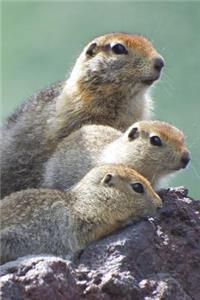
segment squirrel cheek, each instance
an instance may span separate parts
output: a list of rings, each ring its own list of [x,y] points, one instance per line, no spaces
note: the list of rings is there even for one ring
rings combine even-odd
[[[99,63],[97,59],[93,59],[95,60],[91,60],[90,63],[90,70],[93,72],[97,72],[99,69]]]

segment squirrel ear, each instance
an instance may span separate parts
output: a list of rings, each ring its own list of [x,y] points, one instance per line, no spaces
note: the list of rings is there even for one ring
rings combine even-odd
[[[86,55],[91,57],[92,56],[95,54],[95,50],[97,46],[97,44],[96,43],[92,43],[92,45],[91,43],[86,51]]]
[[[107,173],[102,180],[103,185],[104,184],[108,184],[107,185],[111,186],[112,184],[113,175],[109,173]]]
[[[131,129],[128,135],[129,142],[130,141],[136,139],[139,135],[139,131],[137,127],[135,127]]]

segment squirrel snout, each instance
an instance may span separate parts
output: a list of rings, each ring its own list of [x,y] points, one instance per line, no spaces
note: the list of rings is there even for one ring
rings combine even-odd
[[[156,58],[154,61],[154,66],[155,70],[159,72],[160,73],[162,69],[163,68],[165,63],[164,62],[163,58],[159,57],[160,58]]]
[[[182,168],[186,168],[186,167],[190,161],[191,159],[190,155],[187,151],[187,153],[184,153],[181,158],[181,162],[183,166],[182,167]]]

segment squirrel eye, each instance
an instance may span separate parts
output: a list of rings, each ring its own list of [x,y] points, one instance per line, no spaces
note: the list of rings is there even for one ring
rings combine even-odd
[[[116,44],[113,46],[112,45],[112,50],[114,53],[119,55],[120,54],[128,54],[128,51],[127,50],[122,44],[118,43]]]
[[[160,138],[161,137],[155,136],[151,136],[150,139],[150,143],[155,146],[162,146],[162,142]]]
[[[145,192],[143,185],[140,183],[133,183],[135,184],[131,184],[132,189],[136,192],[138,193],[142,193],[141,194]]]

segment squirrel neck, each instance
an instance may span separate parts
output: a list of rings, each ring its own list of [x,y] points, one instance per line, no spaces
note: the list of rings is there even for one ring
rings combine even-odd
[[[128,145],[126,141],[127,137],[123,134],[122,136],[106,146],[105,147],[101,154],[99,161],[100,164],[114,163],[118,164],[122,164],[126,165],[135,170],[148,179],[153,187],[157,186],[159,180],[162,175],[160,174],[160,170],[156,170],[149,162],[148,154],[145,154],[145,150],[142,142],[136,142],[133,146],[130,154],[130,145]],[[145,164],[145,159],[147,161]]]
[[[78,78],[73,73],[68,80],[67,80],[63,90],[56,100],[56,114],[55,123],[56,135],[63,136],[81,127],[82,125],[90,123],[108,125],[120,130],[124,131],[134,122],[141,119],[149,119],[149,109],[151,106],[151,101],[146,87],[142,88],[135,84],[129,84],[125,89],[124,84],[100,80],[99,78],[91,78],[87,76]]]
[[[111,210],[113,199],[117,197],[118,190],[112,191],[112,195],[110,190],[99,183],[92,182],[93,178],[87,179],[89,178],[84,178],[72,188],[71,195],[73,195],[73,204],[72,202],[73,209],[78,217],[83,220],[88,220],[88,215],[91,220],[96,219],[98,223],[111,222],[112,224],[112,219],[110,215],[114,214],[112,208]]]
[[[86,182],[80,182],[72,188],[71,194],[73,201],[71,201],[70,206],[71,214],[70,214],[74,221],[71,229],[73,233],[74,238],[73,239],[73,249],[76,249],[76,245],[78,244],[78,249],[83,248],[89,241],[96,240],[110,233],[114,230],[118,228],[123,221],[121,220],[116,220],[117,216],[113,217],[113,208],[112,210],[113,197],[115,200],[115,194],[111,199],[111,195],[107,193],[105,188],[100,188],[99,185],[91,184],[91,179],[88,183],[87,179]],[[124,211],[122,209],[118,211]],[[122,201],[123,204],[123,198]]]

